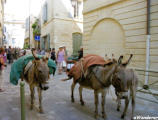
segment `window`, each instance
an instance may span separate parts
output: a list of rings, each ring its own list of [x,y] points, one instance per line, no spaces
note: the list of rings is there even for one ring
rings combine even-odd
[[[29,18],[27,18],[25,22],[25,30],[28,31],[29,29]]]
[[[43,23],[46,23],[48,19],[48,13],[47,6],[48,6],[46,2],[43,7],[43,13],[42,20],[43,18]]]
[[[72,6],[74,10],[74,18],[78,18],[80,15],[80,9],[82,4],[83,3],[77,0],[71,0]]]

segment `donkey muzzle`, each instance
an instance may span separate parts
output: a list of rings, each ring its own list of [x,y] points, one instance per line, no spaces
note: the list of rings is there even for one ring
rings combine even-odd
[[[120,92],[119,91],[118,96],[120,99],[124,99],[128,97],[128,92]]]
[[[45,91],[49,88],[48,84],[40,84],[40,88]]]

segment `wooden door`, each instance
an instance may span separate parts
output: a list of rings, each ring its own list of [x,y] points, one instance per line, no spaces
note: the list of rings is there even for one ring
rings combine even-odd
[[[79,51],[82,44],[82,34],[80,33],[74,33],[72,34],[73,40],[73,54],[74,56],[78,56],[78,51]]]

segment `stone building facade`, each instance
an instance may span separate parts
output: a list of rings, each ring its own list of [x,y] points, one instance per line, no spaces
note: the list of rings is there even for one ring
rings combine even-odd
[[[150,36],[147,36],[147,4],[147,0],[92,0],[84,0],[83,17],[84,15],[84,29],[83,40],[84,54],[89,54],[91,53],[100,55],[104,57],[106,53],[109,57],[113,52],[117,59],[122,53],[127,59],[130,54],[135,54],[130,65],[131,67],[141,69],[138,72],[139,76],[139,80],[144,84],[146,83],[145,74],[149,80],[148,84],[156,82],[158,77],[156,72],[158,68],[158,0],[150,0],[150,13],[150,27],[149,25],[150,32]],[[149,47],[149,64],[148,69],[152,71],[147,74],[143,71],[147,69],[147,40],[151,41],[150,42]],[[156,85],[152,85],[152,88],[158,88],[158,83],[154,84]]]
[[[31,16],[26,18],[25,23],[25,34],[24,43],[24,47],[26,47],[30,45],[30,48],[35,48],[35,44],[36,46],[33,34],[32,24],[34,23],[37,18],[31,15]]]
[[[62,0],[45,0],[45,1],[43,4],[41,12],[41,41],[40,39],[41,49],[49,50],[47,49],[51,48],[55,48],[56,50],[60,47],[58,46],[66,46],[69,55],[71,55],[73,53],[77,53],[78,50],[81,44],[82,39],[83,25],[83,18],[82,14],[83,4],[82,0],[66,0],[68,1]],[[77,47],[77,51],[76,49],[75,47]]]
[[[5,0],[0,0],[0,46],[4,45],[3,44],[3,32],[4,18],[4,6]]]

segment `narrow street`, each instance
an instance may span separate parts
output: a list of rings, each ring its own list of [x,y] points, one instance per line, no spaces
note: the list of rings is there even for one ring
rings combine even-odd
[[[75,91],[75,103],[71,103],[71,99],[70,96],[71,92],[70,91],[72,80],[65,82],[59,81],[63,78],[67,76],[65,74],[61,75],[56,74],[53,78],[51,75],[51,79],[49,85],[50,88],[45,92],[43,92],[43,102],[44,114],[42,114],[38,113],[38,102],[37,91],[36,93],[36,97],[35,99],[36,101],[34,110],[31,111],[29,108],[30,100],[29,92],[29,88],[27,84],[26,84],[25,88],[26,110],[26,119],[37,120],[84,120],[93,120],[94,118],[94,98],[93,91],[85,89],[83,91],[83,98],[85,102],[85,106],[81,106],[80,104],[78,90],[78,85],[76,86]],[[19,85],[17,86],[12,85],[9,81],[10,65],[8,65],[3,74],[4,86],[5,91],[0,93],[0,120],[19,120],[20,118],[20,89]],[[154,103],[137,98],[136,99],[136,103],[135,116],[153,116],[157,117],[158,115],[158,107],[156,103]],[[112,120],[120,119],[121,115],[122,110],[123,112],[123,107],[122,105],[121,112],[116,112],[116,105],[115,101],[112,100],[112,95],[111,97],[110,92],[107,96],[106,101],[106,107],[105,107],[108,119],[114,119]],[[138,96],[143,97],[147,99],[152,99],[152,97],[146,94],[138,93],[137,94]],[[127,115],[125,119],[130,119],[131,111],[131,105],[129,105],[128,111]],[[99,119],[102,119],[100,113],[101,115],[101,105],[99,102]],[[113,95],[114,97],[114,93],[113,91]]]

